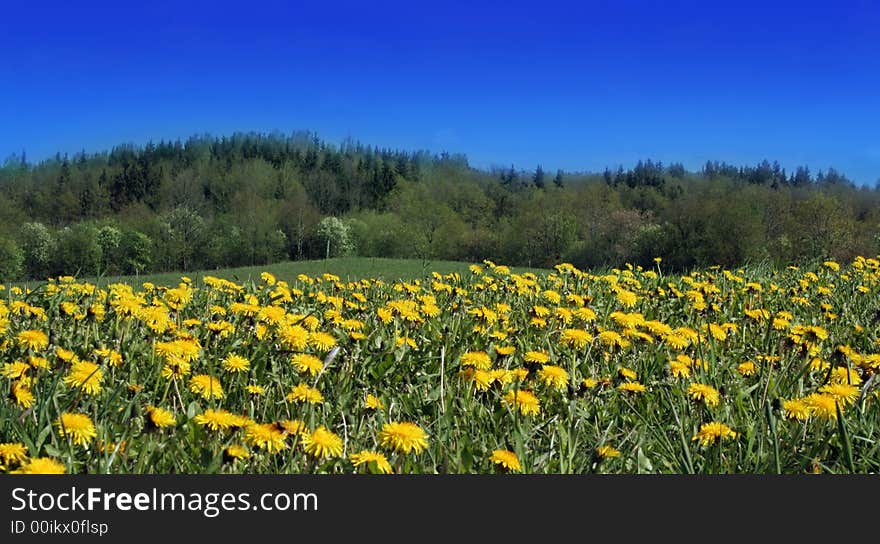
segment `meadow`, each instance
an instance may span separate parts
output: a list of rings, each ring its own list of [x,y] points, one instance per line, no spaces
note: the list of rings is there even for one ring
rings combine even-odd
[[[0,310],[2,399],[0,403],[0,472],[48,473],[865,473],[879,470],[877,371],[880,367],[879,260],[860,257],[846,264],[829,261],[777,269],[761,265],[731,270],[712,267],[681,275],[666,274],[659,258],[651,269],[633,266],[592,273],[565,263],[544,271],[513,269],[488,261],[477,264],[404,262],[325,261],[298,268],[243,269],[225,273],[80,281],[63,276],[38,285],[6,285]]]

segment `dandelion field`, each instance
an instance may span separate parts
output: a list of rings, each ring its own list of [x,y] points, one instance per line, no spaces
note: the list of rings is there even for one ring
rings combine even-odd
[[[62,276],[34,289],[6,287],[0,310],[0,384],[0,472],[33,473],[810,473],[875,472],[880,464],[880,413],[876,374],[880,371],[880,260],[859,257],[851,263],[826,262],[804,267],[699,270],[686,275],[666,275],[659,260],[651,270],[631,266],[596,275],[563,263],[547,274],[517,273],[487,260],[463,273],[429,273],[407,282],[372,279],[345,281],[329,273],[281,279],[265,272],[260,280],[238,283],[210,276],[169,285],[113,283],[103,287]]]

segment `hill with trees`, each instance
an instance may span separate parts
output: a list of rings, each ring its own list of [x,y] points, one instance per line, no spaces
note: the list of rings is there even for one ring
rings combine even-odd
[[[654,257],[661,257],[666,268],[681,270],[712,265],[731,267],[758,260],[789,264],[818,259],[848,260],[857,255],[875,256],[880,250],[880,190],[857,186],[834,169],[813,173],[804,165],[789,173],[769,160],[750,167],[710,161],[698,172],[687,171],[682,164],[643,160],[631,168],[592,173],[497,168],[474,169],[464,155],[383,149],[348,140],[339,145],[327,143],[308,131],[289,134],[237,133],[228,137],[195,136],[183,141],[163,141],[142,146],[120,145],[104,152],[55,157],[32,164],[23,155],[11,155],[0,168],[0,279],[10,280],[72,274],[83,276],[209,269],[346,255],[474,261],[486,260],[540,268],[567,261],[584,268],[629,263],[651,266]]]

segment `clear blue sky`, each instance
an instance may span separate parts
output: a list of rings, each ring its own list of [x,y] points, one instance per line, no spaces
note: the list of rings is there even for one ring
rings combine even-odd
[[[873,184],[880,176],[880,3],[873,1],[590,1],[567,3],[546,1],[394,2],[371,1],[273,2],[172,1],[52,2],[9,0],[0,15],[0,158],[25,149],[30,161],[65,152],[104,150],[117,143],[182,138],[198,133],[221,135],[235,131],[312,130],[335,144],[349,136],[366,143],[398,148],[465,153],[475,166],[507,165],[596,171],[649,157],[697,169],[709,158],[741,165],[776,159],[788,169],[807,163],[813,172],[833,166],[858,182]]]

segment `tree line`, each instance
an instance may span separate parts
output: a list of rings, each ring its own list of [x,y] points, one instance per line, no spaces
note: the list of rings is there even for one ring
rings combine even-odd
[[[581,267],[620,266],[626,262],[648,266],[659,256],[670,270],[712,265],[735,266],[758,261],[789,263],[830,258],[841,260],[880,252],[880,190],[857,186],[834,168],[814,174],[804,165],[788,173],[775,162],[742,167],[712,160],[693,173],[680,164],[643,160],[632,167],[593,173],[495,168],[472,168],[465,155],[384,149],[349,140],[335,146],[310,133],[237,133],[227,137],[199,136],[138,146],[122,144],[104,152],[61,155],[30,164],[23,153],[10,156],[0,168],[0,277],[3,281],[69,274],[92,276],[219,268],[342,255],[478,261],[489,259],[508,264],[543,267],[566,261]]]

